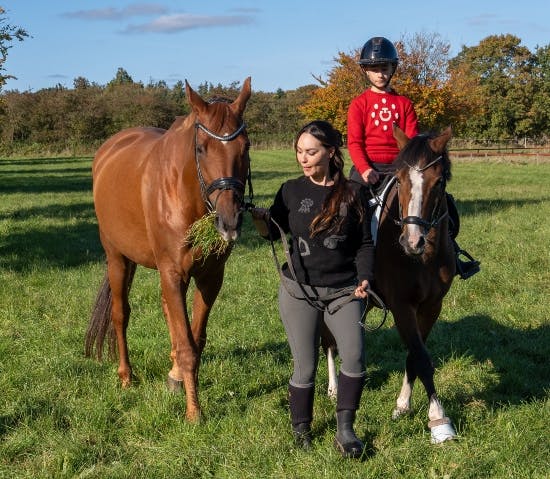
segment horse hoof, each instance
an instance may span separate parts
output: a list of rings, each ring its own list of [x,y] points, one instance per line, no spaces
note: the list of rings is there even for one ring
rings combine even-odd
[[[167,382],[167,386],[169,391],[174,392],[181,392],[183,389],[183,381],[174,379],[169,376],[168,375]]]
[[[186,411],[186,420],[190,423],[194,424],[198,424],[201,423],[202,417],[200,410],[191,411],[187,410],[189,411]]]
[[[443,418],[438,420],[431,421],[427,424],[431,431],[431,444],[440,444],[447,441],[455,439],[457,436],[456,432],[450,420],[447,416]]]
[[[406,416],[412,414],[412,410],[410,408],[406,408],[396,407],[392,412],[392,417],[391,415],[392,420],[396,420],[404,416]]]

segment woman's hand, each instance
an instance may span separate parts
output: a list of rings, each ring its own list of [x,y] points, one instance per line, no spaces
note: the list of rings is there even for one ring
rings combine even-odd
[[[364,299],[368,297],[368,292],[369,284],[368,280],[363,280],[357,287],[355,290],[355,296]]]
[[[379,175],[377,171],[371,168],[367,169],[361,176],[364,181],[369,184],[373,184],[377,183],[379,179]]]
[[[267,223],[269,219],[269,210],[265,208],[260,208],[257,207],[250,209],[250,211],[254,225],[258,233],[263,237],[267,237],[269,234],[268,225]]]
[[[261,220],[265,221],[267,220],[268,210],[265,208],[258,207],[250,208],[250,212],[252,216],[253,220]]]

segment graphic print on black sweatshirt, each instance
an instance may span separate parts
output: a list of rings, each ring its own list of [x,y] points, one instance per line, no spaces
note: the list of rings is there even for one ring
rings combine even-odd
[[[298,212],[303,213],[309,213],[314,203],[312,199],[308,198],[304,198],[301,202],[300,209],[299,207]]]

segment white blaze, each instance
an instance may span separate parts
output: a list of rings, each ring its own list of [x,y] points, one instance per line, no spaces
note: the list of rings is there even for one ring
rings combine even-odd
[[[409,174],[412,186],[411,189],[411,197],[409,201],[407,216],[414,216],[421,217],[422,205],[423,199],[422,195],[423,177],[422,173],[410,167]],[[414,238],[421,235],[420,227],[415,224],[408,224],[407,227],[409,232],[409,236]]]

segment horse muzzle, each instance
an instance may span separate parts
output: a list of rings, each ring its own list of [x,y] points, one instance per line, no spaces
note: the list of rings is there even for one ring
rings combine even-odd
[[[214,220],[214,224],[218,232],[225,241],[231,242],[237,240],[240,234],[242,222],[242,209],[238,208],[240,209],[233,214],[228,215],[222,214],[216,211]]]
[[[418,256],[423,254],[425,249],[426,243],[425,238],[423,234],[415,234],[411,235],[406,233],[400,234],[399,241],[400,245],[402,246],[406,254],[410,256]]]

